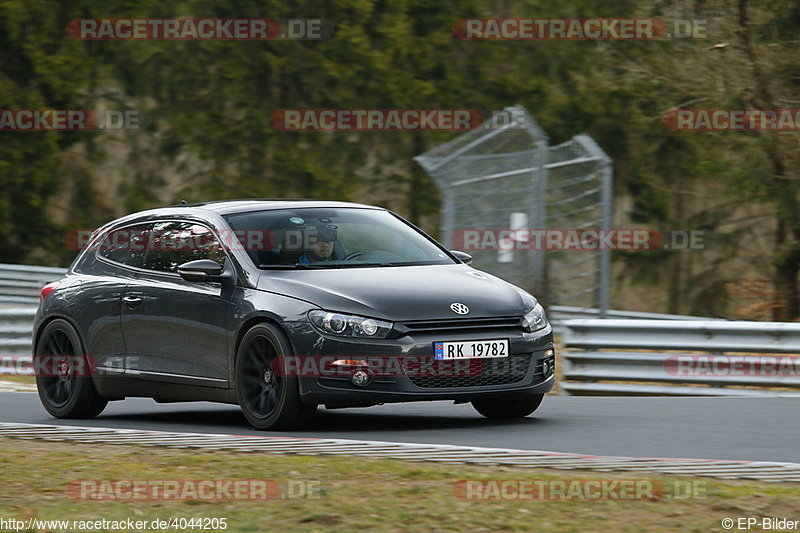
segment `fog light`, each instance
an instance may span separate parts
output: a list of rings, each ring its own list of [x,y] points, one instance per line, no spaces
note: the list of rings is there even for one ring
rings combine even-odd
[[[344,359],[340,359],[332,362],[331,365],[336,367],[341,366],[367,366],[368,362],[364,360]]]
[[[365,386],[369,382],[370,378],[369,374],[363,370],[357,370],[351,374],[351,381],[354,385],[359,386]]]
[[[554,355],[554,351],[553,349],[550,349],[546,350],[544,355],[548,357],[552,356]]]
[[[546,378],[550,373],[550,364],[548,360],[544,360],[543,363],[542,370],[543,368],[543,374]]]

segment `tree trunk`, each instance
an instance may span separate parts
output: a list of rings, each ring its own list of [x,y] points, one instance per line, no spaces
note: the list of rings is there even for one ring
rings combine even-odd
[[[775,250],[772,263],[775,269],[772,278],[776,297],[780,306],[773,309],[773,320],[792,321],[800,318],[800,302],[798,298],[798,273],[800,273],[800,202],[797,195],[796,179],[788,174],[780,139],[774,132],[765,132],[770,137],[765,139],[765,151],[772,164],[772,175],[768,192],[776,207],[775,214],[777,221],[775,236]],[[777,107],[768,86],[769,77],[764,74],[760,67],[760,61],[750,35],[747,0],[740,0],[738,5],[740,33],[744,48],[750,62],[754,84],[753,105],[758,108],[765,109]]]

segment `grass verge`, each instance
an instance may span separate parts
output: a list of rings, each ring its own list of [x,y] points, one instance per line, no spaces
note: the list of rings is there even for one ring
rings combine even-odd
[[[4,381],[17,383],[34,385],[35,387],[36,382],[36,378],[32,376],[5,375],[0,375],[0,381]]]
[[[299,531],[455,531],[576,531],[655,532],[719,530],[722,518],[774,516],[799,519],[800,497],[798,485],[649,476],[644,475],[438,464],[328,456],[297,456],[154,448],[123,445],[92,445],[9,439],[0,439],[0,519],[85,520],[142,520],[181,518],[226,518],[228,532]],[[77,499],[66,492],[71,481],[88,480],[207,480],[256,478],[278,481],[285,497],[291,483],[295,497],[258,501],[97,501]],[[653,480],[668,488],[662,499],[599,501],[551,500],[543,501],[470,501],[458,496],[453,484],[466,480],[513,480],[546,482],[584,480]],[[699,483],[690,497],[670,491],[678,483]],[[314,488],[314,497],[301,496],[299,487]],[[140,529],[118,528],[104,531],[156,531],[149,528]],[[200,529],[186,528],[166,531],[191,531]],[[89,531],[68,528],[63,531]]]

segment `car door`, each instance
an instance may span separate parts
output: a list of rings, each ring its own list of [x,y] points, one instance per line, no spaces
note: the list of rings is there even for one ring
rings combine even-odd
[[[144,248],[142,237],[147,231],[149,224],[133,224],[102,232],[93,239],[75,271],[80,275],[80,280],[71,292],[68,301],[70,311],[84,335],[86,353],[93,358],[100,374],[122,374],[129,364],[121,326],[121,302],[127,286],[143,264]]]
[[[136,368],[129,368],[125,374],[139,376],[144,379],[220,387],[227,386],[228,365],[227,326],[233,285],[214,282],[190,282],[181,278],[177,271],[179,264],[198,259],[212,259],[225,266],[230,259],[209,227],[195,222],[173,220],[154,223],[150,231],[143,267],[128,284],[122,303],[122,326],[129,359],[136,362]]]

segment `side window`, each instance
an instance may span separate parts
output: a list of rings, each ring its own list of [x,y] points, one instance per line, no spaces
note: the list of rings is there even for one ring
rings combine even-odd
[[[92,245],[97,251],[98,256],[129,266],[137,268],[142,267],[148,242],[149,224],[144,224],[112,230],[101,235]]]
[[[209,228],[198,224],[187,222],[172,222],[155,223],[152,227],[144,260],[144,268],[151,270],[166,272],[177,272],[178,265],[198,259],[210,259],[224,265],[226,256],[221,244]]]

